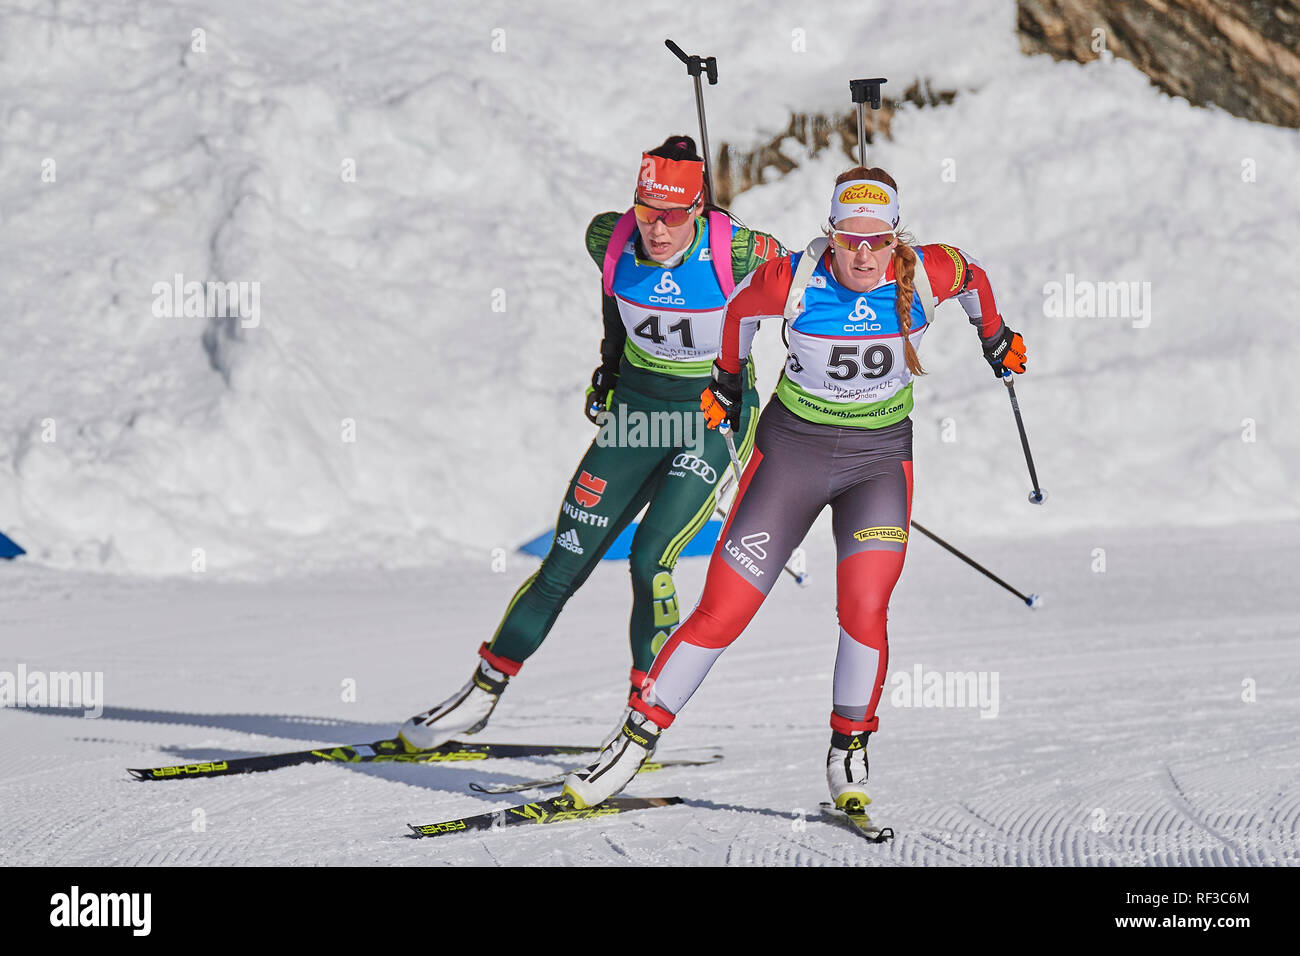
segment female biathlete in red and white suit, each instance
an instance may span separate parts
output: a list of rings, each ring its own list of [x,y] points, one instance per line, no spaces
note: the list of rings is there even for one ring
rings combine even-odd
[[[699,605],[660,650],[641,689],[630,697],[631,717],[593,765],[566,778],[566,791],[578,806],[595,806],[626,786],[723,651],[740,635],[772,588],[786,560],[827,504],[832,508],[837,557],[839,640],[833,687],[828,782],[835,805],[851,809],[871,802],[865,790],[867,737],[878,728],[877,710],[889,661],[886,627],[888,602],[903,565],[909,526],[912,485],[912,381],[922,370],[915,351],[937,302],[957,297],[982,339],[985,355],[997,376],[1025,370],[1024,341],[1002,323],[985,271],[961,249],[941,244],[910,246],[908,234],[899,232],[897,184],[883,169],[857,167],[840,176],[832,194],[829,240],[817,240],[803,253],[766,262],[737,287],[728,304],[720,354],[701,404],[711,428],[735,418],[741,406],[739,371],[761,318],[790,320],[790,349],[775,395],[761,416],[754,450],[712,560]]]

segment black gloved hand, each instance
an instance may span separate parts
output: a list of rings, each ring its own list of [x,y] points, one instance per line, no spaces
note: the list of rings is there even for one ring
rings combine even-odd
[[[1026,369],[1027,354],[1023,339],[1020,334],[1011,330],[1004,324],[1000,333],[983,345],[984,356],[992,368],[996,378],[1003,379],[1006,368],[1018,374],[1024,373]]]
[[[715,361],[712,367],[712,382],[701,394],[700,408],[705,414],[707,428],[717,428],[725,418],[733,432],[739,430],[742,402],[742,392],[739,373],[727,372]]]
[[[610,400],[618,379],[618,369],[602,365],[593,372],[591,384],[586,391],[586,399],[585,412],[587,418],[594,424],[599,424],[597,417],[599,413],[608,409]]]

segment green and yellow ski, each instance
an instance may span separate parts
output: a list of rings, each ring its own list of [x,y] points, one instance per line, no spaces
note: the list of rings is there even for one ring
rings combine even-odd
[[[471,781],[469,788],[476,792],[487,794],[513,793],[559,786],[565,781],[567,771],[542,778],[507,784],[483,784]],[[649,759],[638,769],[638,774],[644,774],[668,768],[688,766],[701,766],[711,764],[723,759],[723,754],[714,754],[704,758],[691,759],[673,758],[659,760]]]
[[[846,808],[839,808],[828,802],[821,802],[823,814],[830,819],[849,826],[873,843],[883,843],[894,839],[894,831],[888,827],[882,828],[875,824],[860,803],[854,800]]]
[[[408,824],[415,837],[430,837],[459,832],[476,831],[489,831],[524,825],[545,825],[606,817],[636,810],[676,805],[682,802],[681,797],[614,797],[595,807],[576,809],[568,797],[560,796],[548,800],[511,807],[463,818],[419,826]]]
[[[300,764],[321,763],[447,763],[501,758],[542,757],[595,753],[598,747],[579,746],[478,743],[450,742],[429,750],[408,751],[400,739],[394,738],[371,743],[211,761],[180,765],[138,769],[128,768],[130,774],[140,780],[188,779],[267,771]]]

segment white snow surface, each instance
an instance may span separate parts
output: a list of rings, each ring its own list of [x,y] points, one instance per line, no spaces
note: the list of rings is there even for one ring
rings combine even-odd
[[[1300,615],[1293,584],[1300,527],[1297,347],[1289,295],[1300,220],[1300,136],[1166,97],[1127,63],[1068,64],[1019,54],[1012,3],[882,3],[565,4],[66,0],[11,0],[0,21],[0,506],[0,527],[31,551],[0,570],[0,670],[101,672],[106,711],[93,722],[54,707],[0,709],[0,864],[1300,864]],[[905,222],[920,240],[960,244],[989,268],[1004,316],[1028,341],[1031,371],[1016,383],[1048,504],[1034,509],[1011,412],[958,305],[944,305],[920,355],[931,374],[917,384],[915,517],[1046,603],[1035,612],[916,535],[891,606],[890,681],[871,749],[874,813],[899,839],[879,847],[818,819],[835,640],[833,548],[822,523],[807,536],[811,586],[782,583],[664,738],[663,757],[722,750],[723,762],[642,776],[628,792],[683,795],[685,805],[589,824],[412,841],[405,827],[503,807],[517,798],[472,795],[466,783],[540,777],[568,762],[493,761],[464,766],[307,766],[207,781],[136,782],[124,768],[377,740],[460,685],[533,559],[492,557],[544,528],[592,431],[577,405],[599,354],[598,276],[581,245],[591,215],[628,204],[639,151],[696,125],[686,73],[661,40],[719,57],[721,82],[706,91],[713,142],[751,146],[784,130],[791,111],[844,112],[850,76],[886,75],[895,95],[919,77],[959,94],[949,107],[903,109],[869,156],[899,178]],[[627,566],[606,561],[571,601],[480,737],[509,742],[595,743],[613,728],[626,692]],[[804,159],[797,171],[740,196],[735,212],[795,246],[815,235],[843,155]],[[260,320],[153,315],[154,284],[184,279],[260,282]],[[1150,282],[1152,320],[1045,316],[1044,284],[1077,280]],[[890,690],[916,668],[998,676],[998,708],[900,706]],[[763,328],[756,346],[762,390],[770,391],[783,356],[776,329]],[[684,559],[676,576],[684,608],[696,601],[707,562]]]
[[[376,740],[393,734],[400,719],[442,700],[469,676],[476,646],[535,559],[519,558],[494,575],[485,563],[448,568],[435,579],[410,569],[278,582],[156,581],[17,567],[0,595],[0,669],[101,670],[106,710],[95,720],[57,709],[0,709],[0,865],[382,864],[387,865],[1300,865],[1300,665],[1292,568],[1297,524],[1220,529],[1126,530],[1042,538],[1029,547],[996,536],[960,542],[1013,583],[1045,593],[1045,606],[1032,612],[923,538],[914,542],[892,604],[890,677],[869,748],[874,818],[897,831],[893,844],[877,846],[820,819],[835,645],[833,544],[825,533],[809,538],[810,585],[802,590],[785,578],[661,740],[660,756],[726,755],[717,765],[662,770],[633,781],[630,795],[681,795],[686,803],[605,820],[413,840],[406,828],[525,803],[538,795],[477,796],[467,783],[532,780],[581,762],[501,760],[455,765],[312,765],[206,780],[135,781],[124,769]],[[592,745],[615,728],[626,694],[627,570],[606,561],[568,605],[551,637],[512,682],[481,740]],[[981,717],[979,707],[901,707],[894,690],[919,665],[925,672],[984,672],[998,675],[997,716]],[[698,594],[707,562],[686,558],[677,576],[683,594]],[[1094,546],[1107,548],[1107,572],[1092,571]],[[348,680],[355,681],[355,703],[343,700]]]
[[[1289,415],[1300,403],[1295,324],[1284,289],[1300,234],[1300,135],[1171,100],[1122,60],[1081,66],[1018,53],[1012,3],[927,2],[898,18],[884,2],[661,4],[443,4],[342,2],[227,3],[17,0],[0,29],[0,249],[6,320],[0,328],[0,527],[48,566],[189,575],[201,548],[208,573],[285,573],[344,566],[428,565],[519,543],[543,529],[592,431],[578,405],[599,351],[598,276],[581,243],[593,213],[627,207],[639,151],[696,124],[691,84],[661,38],[719,57],[720,84],[706,89],[713,144],[755,145],[784,128],[791,111],[847,111],[847,78],[883,74],[896,95],[918,78],[959,95],[947,108],[905,108],[870,156],[900,179],[905,222],[921,240],[958,243],[989,268],[1004,316],[1028,341],[1031,368],[1018,390],[1050,508],[1025,513],[1026,474],[1006,397],[992,379],[958,305],[945,305],[921,352],[931,375],[917,385],[917,513],[954,532],[1024,534],[1102,527],[1224,523],[1299,516],[1300,438]],[[805,163],[796,172],[739,197],[735,212],[794,246],[814,236],[844,156],[832,152]],[[1072,273],[1080,280],[1150,282],[1150,327],[1139,318],[1046,318],[1043,286]],[[184,280],[258,282],[259,320],[154,315],[155,285]],[[763,329],[756,351],[766,393],[784,356],[776,329]]]

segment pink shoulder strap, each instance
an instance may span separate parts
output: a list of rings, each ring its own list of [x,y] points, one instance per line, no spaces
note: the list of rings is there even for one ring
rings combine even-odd
[[[619,258],[635,229],[635,217],[632,210],[628,210],[618,219],[605,252],[602,271],[603,277],[603,288],[606,295],[613,295],[613,282]]]
[[[725,297],[729,298],[734,290],[735,286],[732,262],[732,222],[724,213],[715,210],[708,213],[710,251],[716,277]]]
[[[708,216],[710,253],[716,278],[725,297],[730,297],[735,287],[732,263],[732,222],[725,214],[717,211],[709,211]],[[613,295],[613,281],[619,258],[636,228],[634,214],[630,209],[620,217],[615,226],[605,252],[602,271],[604,293]]]

